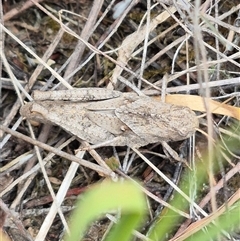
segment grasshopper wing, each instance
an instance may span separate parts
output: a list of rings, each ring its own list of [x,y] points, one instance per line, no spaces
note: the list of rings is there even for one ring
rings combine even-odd
[[[117,117],[124,123],[137,135],[144,139],[149,143],[153,143],[161,141],[177,141],[185,139],[189,137],[194,134],[195,130],[198,126],[198,120],[194,112],[187,107],[183,107],[157,101],[153,100],[152,98],[146,97],[142,97],[134,102],[122,106],[115,111]]]

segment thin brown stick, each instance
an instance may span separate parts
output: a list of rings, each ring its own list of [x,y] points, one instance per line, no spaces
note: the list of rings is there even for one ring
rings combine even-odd
[[[97,19],[97,17],[101,9],[101,7],[103,3],[103,1],[95,0],[92,6],[93,6],[89,14],[88,19],[84,27],[80,36],[83,40],[88,41],[92,33],[91,29],[93,28]],[[77,68],[80,62],[84,51],[86,46],[85,45],[81,40],[79,40],[74,52],[73,53],[71,56],[71,59],[69,64],[66,70],[64,77],[65,78]],[[72,78],[68,78],[70,79],[66,80],[70,83]]]
[[[30,0],[28,1],[26,1],[22,6],[22,3],[17,4],[15,8],[12,9],[4,15],[4,21],[8,21],[9,20],[18,14],[29,8],[33,6],[35,4]],[[43,1],[44,0],[35,0],[39,3]]]
[[[61,27],[53,40],[44,54],[42,58],[42,59],[45,63],[48,60],[55,50],[57,46],[61,40],[62,37],[64,33],[64,31]],[[39,75],[43,69],[45,67],[41,64],[39,64],[34,71],[31,76],[29,80],[29,84],[28,85],[29,89],[31,89],[33,85],[34,85],[37,80]]]
[[[33,139],[18,132],[12,130],[2,125],[0,125],[0,129],[7,133],[11,134],[11,135],[21,139],[32,144],[44,149],[55,154],[74,162],[91,169],[106,176],[114,177],[115,175],[115,173],[105,168],[99,166],[95,164],[80,158],[78,158],[67,153],[52,147],[46,144]]]

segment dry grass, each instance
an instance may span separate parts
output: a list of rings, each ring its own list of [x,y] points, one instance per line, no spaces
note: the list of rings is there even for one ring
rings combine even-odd
[[[79,151],[75,156],[73,151],[79,148],[79,142],[60,129],[49,125],[34,127],[19,115],[19,108],[25,101],[32,101],[30,94],[33,89],[44,90],[89,87],[100,87],[125,91],[134,91],[156,96],[161,96],[163,101],[166,95],[182,92],[175,101],[188,105],[200,116],[200,129],[208,134],[197,133],[195,138],[185,143],[171,143],[172,148],[179,153],[183,146],[189,150],[183,153],[194,171],[196,161],[200,161],[207,151],[209,155],[208,171],[209,181],[206,185],[207,189],[201,192],[192,207],[202,217],[211,214],[239,189],[239,153],[233,153],[229,150],[229,155],[224,157],[223,163],[217,163],[221,168],[221,173],[214,173],[213,167],[216,163],[212,156],[214,140],[221,139],[223,135],[236,139],[240,146],[239,136],[227,130],[235,123],[239,126],[240,114],[239,106],[240,72],[240,20],[239,16],[240,4],[236,1],[200,2],[190,3],[186,1],[145,1],[133,0],[117,20],[112,19],[114,1],[75,1],[58,3],[33,0],[11,6],[12,1],[4,1],[0,36],[2,72],[1,85],[1,110],[2,128],[1,132],[0,207],[1,227],[23,236],[27,240],[60,240],[64,231],[68,229],[66,219],[77,196],[93,183],[98,182],[105,178],[115,178],[121,174],[111,171],[106,165],[104,159],[114,156],[121,164],[121,168],[128,177],[140,179],[149,198],[149,215],[152,221],[159,215],[160,205],[167,206],[173,190],[181,193],[178,187],[178,181],[182,175],[182,164],[174,162],[166,155],[159,144],[150,145],[139,150],[132,150],[128,148],[102,148],[88,152]],[[175,210],[186,218],[177,232],[170,234],[173,236],[186,228],[193,220],[189,210]],[[104,225],[98,223],[94,226],[98,231],[100,237]],[[96,163],[86,169],[85,160]],[[212,106],[213,99],[224,104]],[[196,102],[188,96],[199,98]],[[6,127],[19,132],[10,132]],[[223,148],[227,149],[231,148],[223,144]],[[192,198],[182,194],[187,200]]]

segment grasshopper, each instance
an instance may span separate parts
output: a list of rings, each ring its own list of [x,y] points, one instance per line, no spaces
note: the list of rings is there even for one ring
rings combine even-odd
[[[59,126],[79,138],[92,144],[96,147],[105,146],[128,146],[136,148],[152,143],[184,140],[194,134],[199,124],[197,117],[193,111],[187,107],[185,107],[159,102],[148,96],[138,96],[135,92],[123,93],[118,91],[101,88],[82,88],[78,89],[53,91],[33,91],[33,97],[34,101],[28,103],[21,107],[20,114],[30,120],[38,121],[44,123],[51,123]]]

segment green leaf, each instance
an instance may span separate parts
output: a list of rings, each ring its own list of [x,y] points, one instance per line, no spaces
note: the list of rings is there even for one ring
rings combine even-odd
[[[70,235],[67,235],[66,241],[79,241],[84,235],[90,223],[103,215],[103,214],[113,210],[121,210],[121,215],[120,219],[107,236],[107,241],[114,240],[125,241],[129,240],[133,231],[141,222],[143,218],[146,211],[146,202],[143,194],[139,187],[133,182],[126,181],[119,183],[107,181],[93,186],[87,192],[83,194],[81,199],[79,200],[77,204],[70,222]]]

